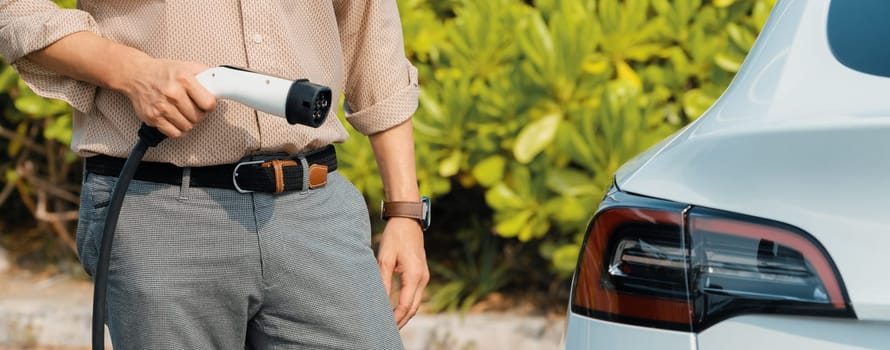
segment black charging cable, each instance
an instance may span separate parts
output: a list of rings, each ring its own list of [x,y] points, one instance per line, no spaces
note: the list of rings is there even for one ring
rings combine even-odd
[[[104,349],[105,304],[107,289],[107,281],[114,235],[122,205],[129,185],[141,161],[149,147],[155,146],[168,137],[155,128],[143,123],[138,132],[139,139],[129,155],[113,188],[111,198],[107,208],[103,234],[94,280],[93,310],[92,325],[92,342],[94,350]]]

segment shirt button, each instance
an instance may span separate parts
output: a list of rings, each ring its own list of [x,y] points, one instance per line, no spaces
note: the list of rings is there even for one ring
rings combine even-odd
[[[253,37],[253,41],[257,44],[258,44],[262,43],[264,38],[263,35],[259,34],[254,34]]]

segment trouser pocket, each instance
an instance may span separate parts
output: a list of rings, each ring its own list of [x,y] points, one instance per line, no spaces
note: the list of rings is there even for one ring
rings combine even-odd
[[[79,259],[84,269],[88,275],[93,276],[95,271],[101,244],[102,235],[104,228],[104,223],[114,181],[114,178],[86,173],[81,193],[79,216],[76,232],[76,243]]]

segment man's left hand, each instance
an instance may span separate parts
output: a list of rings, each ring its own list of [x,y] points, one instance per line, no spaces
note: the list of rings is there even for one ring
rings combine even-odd
[[[430,276],[424,248],[423,233],[419,222],[414,219],[398,217],[388,219],[379,247],[378,262],[387,295],[390,295],[393,275],[394,272],[400,275],[401,287],[397,305],[394,310],[394,316],[400,330],[416,314],[422,301],[423,293]]]

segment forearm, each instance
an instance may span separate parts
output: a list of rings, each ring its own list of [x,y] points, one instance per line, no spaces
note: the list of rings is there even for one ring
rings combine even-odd
[[[412,121],[410,120],[387,130],[370,136],[370,141],[376,157],[378,166],[383,183],[386,201],[407,201],[418,202],[420,197],[417,184]]]
[[[106,88],[122,91],[127,88],[126,81],[130,80],[128,67],[138,66],[142,62],[151,58],[146,54],[139,50],[108,40],[90,32],[77,32],[62,38],[43,49],[34,52],[25,57],[51,71],[82,81]]]

